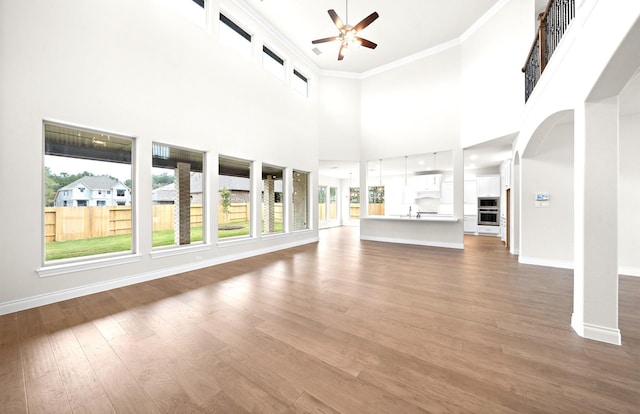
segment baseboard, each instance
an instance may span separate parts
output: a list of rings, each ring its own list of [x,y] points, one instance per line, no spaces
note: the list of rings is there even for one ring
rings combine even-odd
[[[519,263],[533,265],[549,267],[568,269],[574,269],[573,261],[558,260],[528,257],[520,255],[518,259]]]
[[[0,303],[0,315],[7,314],[62,301],[144,282],[217,265],[277,251],[317,242],[319,238],[315,238],[239,253],[177,266],[169,267],[157,270],[92,284],[72,288],[12,301]]]
[[[578,335],[585,338],[615,345],[621,345],[621,334],[619,329],[615,328],[610,328],[592,324],[581,322],[577,319],[575,314],[572,315],[571,326]]]
[[[523,256],[519,256],[519,263],[550,267],[558,268],[571,269],[575,269],[572,261],[553,260],[547,259],[535,258]],[[619,266],[618,270],[618,274],[627,276],[640,277],[640,268],[636,268],[630,267]],[[512,253],[513,254],[519,254],[517,253]]]
[[[636,277],[640,277],[640,268],[637,268],[620,266],[618,271],[619,275],[632,276]]]
[[[360,235],[360,240],[402,244],[421,245],[421,246],[438,247],[458,249],[464,249],[464,243],[456,243],[436,242],[419,240],[405,239],[400,239],[383,237],[367,236]]]

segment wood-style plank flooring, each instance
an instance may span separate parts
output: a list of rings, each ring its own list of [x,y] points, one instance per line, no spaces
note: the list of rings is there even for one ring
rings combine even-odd
[[[465,251],[358,241],[358,228],[322,229],[318,243],[45,306],[0,317],[0,413],[318,413],[636,413],[640,413],[640,278],[620,277],[620,326],[624,345],[617,346],[581,339],[569,327],[572,310],[572,271],[522,265],[504,249],[498,238],[467,236]]]

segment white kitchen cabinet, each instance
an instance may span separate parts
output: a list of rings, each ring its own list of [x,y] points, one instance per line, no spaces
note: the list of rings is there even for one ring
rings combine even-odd
[[[477,215],[465,215],[464,218],[464,232],[467,233],[476,233],[477,229]]]
[[[477,225],[477,233],[480,234],[496,235],[500,235],[500,231],[501,227],[499,226],[498,226]]]
[[[500,175],[492,175],[488,176],[481,176],[477,177],[476,181],[477,185],[477,197],[500,197],[501,193],[500,180]]]
[[[477,184],[475,180],[465,180],[464,185],[464,204],[477,204]]]

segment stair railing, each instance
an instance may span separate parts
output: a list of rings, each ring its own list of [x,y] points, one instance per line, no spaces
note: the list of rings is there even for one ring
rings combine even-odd
[[[540,77],[552,55],[571,22],[575,16],[575,0],[549,0],[544,11],[538,15],[539,24],[537,34],[531,47],[525,64],[522,70],[525,79],[525,103],[533,91]]]

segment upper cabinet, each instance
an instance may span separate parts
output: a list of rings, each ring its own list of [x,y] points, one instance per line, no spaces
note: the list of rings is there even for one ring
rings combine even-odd
[[[497,175],[479,176],[476,179],[477,187],[477,197],[501,197],[500,175],[495,174]]]
[[[417,175],[412,178],[412,186],[416,192],[416,198],[440,198],[440,190],[442,178],[442,174],[426,174],[422,175]]]
[[[477,184],[475,180],[465,180],[464,185],[464,204],[470,204],[477,205]]]

